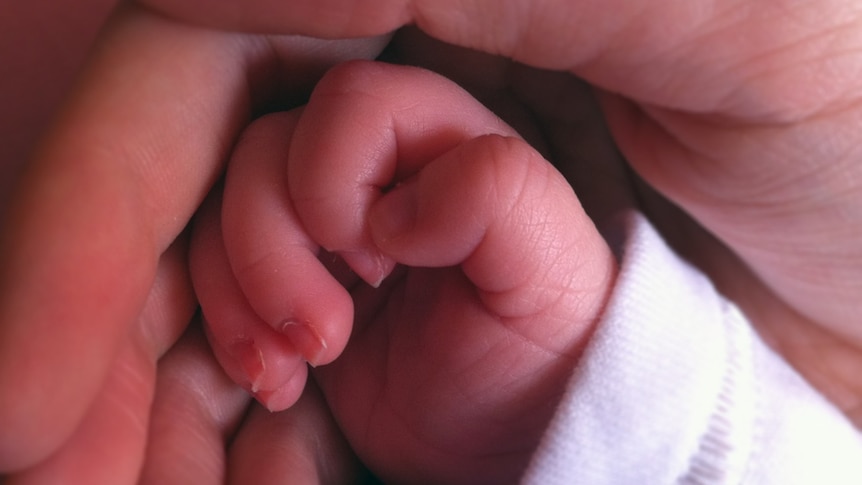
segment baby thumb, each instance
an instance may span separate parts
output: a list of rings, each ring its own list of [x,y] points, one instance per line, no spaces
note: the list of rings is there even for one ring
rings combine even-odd
[[[374,242],[382,253],[405,265],[423,267],[442,267],[459,265],[475,287],[486,309],[528,339],[548,349],[565,353],[572,350],[572,337],[582,343],[600,316],[614,282],[616,262],[610,249],[582,208],[570,185],[554,167],[519,138],[488,135],[468,141],[428,164],[419,172],[389,191],[371,207],[368,221]]]

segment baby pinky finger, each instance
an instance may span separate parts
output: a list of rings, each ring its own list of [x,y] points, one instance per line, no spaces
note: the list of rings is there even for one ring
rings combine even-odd
[[[255,121],[243,134],[232,155],[225,179],[221,221],[224,246],[232,273],[247,302],[257,315],[275,331],[289,338],[293,345],[313,367],[330,363],[341,353],[350,335],[353,315],[352,301],[347,291],[320,260],[320,247],[307,233],[295,212],[288,190],[286,159],[291,149],[293,134],[300,112],[295,111],[271,114]]]
[[[190,248],[190,268],[194,288],[200,303],[206,330],[214,353],[227,374],[236,382],[252,393],[259,402],[271,410],[286,409],[300,397],[307,375],[307,365],[288,337],[275,331],[255,313],[245,298],[231,270],[222,239],[219,213],[220,203],[219,197],[211,196],[203,205],[195,221]]]

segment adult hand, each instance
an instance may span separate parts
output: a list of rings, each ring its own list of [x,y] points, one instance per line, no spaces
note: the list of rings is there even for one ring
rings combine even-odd
[[[12,480],[46,480],[71,475],[83,482],[98,482],[100,475],[112,483],[129,476],[133,482],[146,454],[147,430],[156,383],[156,362],[169,350],[191,320],[197,305],[187,277],[183,229],[219,173],[237,133],[256,112],[299,102],[326,68],[347,58],[376,56],[386,40],[335,42],[218,32],[183,25],[133,6],[118,11],[93,51],[82,79],[19,180],[3,233],[0,273],[0,460],[0,471],[28,471]],[[224,405],[239,417],[245,408],[237,405],[238,387],[212,398],[219,417]],[[106,468],[102,452],[107,449],[117,458]],[[200,372],[208,372],[205,359]]]
[[[638,171],[651,183],[694,216],[736,253],[729,256],[702,234],[681,239],[679,247],[712,271],[723,289],[742,303],[754,321],[803,373],[849,412],[860,393],[855,370],[858,325],[853,325],[860,279],[859,234],[859,165],[854,163],[856,111],[851,108],[859,92],[856,57],[845,55],[860,44],[857,15],[851,3],[833,0],[790,9],[785,2],[715,6],[671,1],[635,11],[625,1],[616,6],[603,2],[414,3],[292,2],[205,2],[185,1],[149,3],[170,16],[231,29],[344,36],[381,33],[411,21],[442,40],[512,57],[531,65],[573,72],[618,95],[605,98],[606,112],[621,148]],[[77,423],[100,384],[123,330],[146,298],[160,248],[168,247],[218,171],[227,141],[238,129],[235,115],[221,103],[244,94],[242,70],[253,65],[254,48],[203,41],[202,57],[175,51],[176,33],[158,38],[149,56],[123,55],[122,42],[102,53],[77,99],[113,98],[113,103],[89,105],[94,121],[82,124],[82,104],[70,108],[48,146],[17,199],[16,240],[4,249],[0,382],[3,467],[25,466],[57,446]],[[82,155],[83,134],[97,127],[111,130],[112,144],[121,158],[140,162],[113,166],[109,149],[82,166],[69,163]],[[186,116],[178,126],[210,126],[189,139],[159,112],[132,110],[136,115],[117,125],[116,113],[128,112],[129,99],[141,108],[162,97],[169,101],[152,105]],[[70,185],[91,198],[45,197],[48,184],[58,183],[55,174],[77,175]],[[153,148],[190,157],[188,164],[140,163]],[[157,80],[180,82],[175,94],[134,88]],[[137,69],[121,80],[105,59]],[[141,233],[151,235],[150,249],[129,250]],[[114,287],[131,289],[108,306],[100,306]],[[101,247],[109,247],[124,259],[100,262]],[[115,231],[100,241],[91,239],[93,225]],[[114,226],[128,221],[128,214],[141,214],[139,228]],[[678,227],[681,219],[664,210],[654,217],[670,214],[666,228]],[[100,184],[114,176],[145,183]],[[201,78],[213,80],[201,92],[191,86]],[[130,168],[130,175],[120,176],[101,171]],[[69,365],[83,355],[86,365],[82,371]],[[45,368],[22,379],[21,368]],[[72,335],[82,338],[67,350],[62,346]],[[34,423],[60,424],[48,433]],[[228,72],[208,69],[237,62]],[[720,263],[738,257],[745,266]],[[67,412],[51,404],[70,401]],[[745,265],[756,270],[758,278],[746,274]],[[86,213],[83,221],[66,216]],[[20,261],[39,262],[30,268]],[[548,111],[548,121],[560,114]]]
[[[723,291],[740,304],[766,339],[812,382],[851,416],[858,414],[862,381],[855,369],[859,363],[862,328],[859,319],[862,284],[862,166],[858,138],[861,59],[854,54],[862,44],[862,16],[852,1],[836,0],[799,5],[779,0],[758,3],[666,1],[635,9],[630,2],[568,1],[451,2],[434,0],[357,2],[352,0],[268,2],[144,0],[144,4],[177,18],[223,28],[302,33],[333,37],[382,33],[411,22],[439,40],[515,59],[528,65],[574,73],[600,88],[606,117],[619,147],[632,166],[653,187],[684,210],[687,216],[648,195],[649,212],[679,250],[709,272]]]

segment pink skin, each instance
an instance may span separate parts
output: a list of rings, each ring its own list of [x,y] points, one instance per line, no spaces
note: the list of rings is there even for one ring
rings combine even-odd
[[[498,1],[494,0],[304,0],[273,2],[268,0],[140,0],[168,16],[230,30],[301,33],[332,38],[388,32],[409,23],[441,41],[509,58],[536,67],[571,73],[601,89],[603,111],[618,148],[634,170],[673,206],[647,198],[644,209],[675,249],[709,275],[721,291],[741,307],[761,335],[824,394],[862,427],[862,380],[858,371],[862,345],[859,295],[862,290],[862,194],[859,134],[862,81],[858,52],[862,43],[862,21],[857,2],[846,0],[789,3],[784,1],[749,2],[732,0],[709,2],[667,0],[644,5],[615,0]]]
[[[3,66],[3,74],[0,79],[0,132],[3,141],[0,145],[0,214],[5,207],[16,173],[31,154],[39,137],[49,124],[56,110],[73,83],[75,74],[80,69],[101,25],[117,2],[113,0],[81,0],[74,2],[5,2],[0,9],[0,62]]]
[[[423,476],[435,481],[492,480],[512,476],[525,466],[606,302],[616,271],[615,260],[563,176],[494,115],[450,81],[420,69],[354,61],[327,73],[304,110],[262,118],[248,130],[230,163],[224,194],[222,225],[225,252],[212,250],[216,214],[210,210],[199,217],[192,247],[193,276],[215,347],[225,349],[253,334],[282,340],[278,323],[287,320],[307,323],[307,335],[287,334],[296,350],[255,339],[265,362],[302,357],[324,365],[314,372],[332,411],[353,446],[372,469],[386,470],[383,478],[396,481]],[[217,352],[221,364],[240,382],[285,382],[289,390],[272,399],[257,397],[272,410],[289,406],[299,395],[302,370],[286,377],[277,365],[249,367],[239,355]],[[376,289],[347,275],[332,276],[318,257],[322,249],[340,255],[365,281],[382,284]],[[232,273],[236,280],[217,286],[206,283]],[[241,309],[214,302],[237,302]],[[259,317],[247,313],[246,301]]]
[[[375,57],[386,40],[327,42],[301,38],[261,39],[239,34],[223,34],[185,26],[127,4],[119,10],[93,50],[86,51],[111,4],[89,0],[70,9],[42,3],[3,6],[0,27],[13,22],[16,28],[0,29],[4,44],[0,57],[13,72],[0,80],[7,103],[1,115],[4,140],[3,177],[16,171],[19,158],[33,153],[15,185],[0,180],[0,191],[13,186],[12,204],[1,208],[9,217],[0,233],[0,409],[0,474],[11,474],[8,483],[97,483],[107,474],[111,484],[134,478],[141,468],[148,443],[156,441],[146,428],[154,412],[150,404],[158,387],[156,367],[173,346],[196,313],[197,303],[188,277],[185,227],[214,180],[221,176],[221,163],[206,168],[198,163],[206,159],[226,160],[237,134],[260,99],[268,97],[276,76],[286,93],[302,97],[330,65],[352,57]],[[185,395],[218,415],[244,413],[232,400],[200,392]],[[197,432],[172,435],[174,448],[195,454]],[[53,110],[86,53],[89,62],[57,114]],[[204,185],[197,190],[176,190],[171,186],[181,172]],[[189,470],[177,454],[159,461],[164,473]],[[197,373],[221,372],[212,357],[198,361]],[[191,203],[184,214],[166,215],[168,205]],[[198,463],[210,460],[206,467],[224,466],[202,448]],[[52,125],[35,147],[32,142],[54,114]],[[185,373],[182,378],[203,387],[207,379]],[[50,236],[45,231],[72,231],[63,236]],[[78,236],[89,241],[86,248],[73,242]],[[137,141],[129,144],[121,133],[131,134]],[[96,78],[106,84],[88,86]]]
[[[206,391],[210,382],[162,357],[191,318],[195,302],[186,280],[183,229],[220,172],[255,100],[271,100],[273,86],[293,94],[297,79],[317,80],[321,49],[280,49],[297,39],[242,35],[238,31],[346,37],[385,32],[412,23],[438,39],[574,74],[615,95],[601,95],[617,143],[636,171],[677,206],[638,193],[636,200],[678,251],[708,272],[722,291],[742,306],[754,325],[793,365],[858,423],[862,423],[859,341],[860,225],[859,58],[862,18],[854,1],[836,0],[803,3],[663,1],[642,8],[631,2],[553,0],[549,1],[343,0],[253,1],[141,0],[163,10],[156,16],[131,5],[90,55],[90,66],[20,183],[12,222],[0,232],[6,243],[0,254],[0,471],[29,469],[37,484],[56,479],[91,484],[106,470],[103,449],[139,453],[144,438],[166,459],[153,465],[167,474],[167,462],[188,473],[187,461],[214,470],[224,465],[199,439],[228,436],[199,429],[171,435],[184,442],[169,445],[139,431],[151,414],[139,401],[151,398],[153,367],[159,361],[159,378],[176,377],[187,398],[217,416],[243,412],[234,401]],[[5,77],[4,129],[12,162],[29,150],[93,33],[74,21],[87,12],[84,4],[46,9],[47,2],[6,3],[1,16]],[[502,84],[472,62],[460,64],[468,77],[492,88],[511,88],[531,106],[561,171],[578,170],[579,164],[560,163],[559,154],[576,154],[594,139],[595,116],[588,124],[559,102],[561,93],[572,92],[565,74],[560,89],[549,89],[547,76],[529,73],[535,91]],[[584,188],[601,187],[591,176],[571,178],[585,206],[595,209]],[[225,29],[221,33],[177,26],[179,18]],[[165,391],[157,413],[182,407]],[[137,469],[136,460],[112,460],[107,465]],[[201,369],[209,372],[216,364],[202,351]],[[96,26],[107,3],[101,5],[87,23]],[[53,34],[59,40],[45,49],[44,41]],[[615,155],[618,147],[608,146],[601,153]],[[191,424],[177,412],[175,423]],[[187,351],[181,344],[169,356]]]

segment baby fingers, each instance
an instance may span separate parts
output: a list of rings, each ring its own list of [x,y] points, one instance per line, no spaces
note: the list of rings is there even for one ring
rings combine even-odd
[[[226,178],[222,204],[214,197],[198,214],[192,245],[192,275],[201,304],[213,350],[228,374],[254,394],[259,401],[273,411],[289,407],[300,395],[307,373],[306,362],[316,366],[332,361],[342,350],[349,336],[353,314],[352,301],[344,288],[318,259],[319,246],[306,235],[292,208],[288,195],[284,163],[298,112],[271,115],[260,119],[245,132],[232,157]]]
[[[221,236],[221,225],[218,215],[219,199],[211,196],[197,215],[193,233],[190,255],[190,268],[195,290],[201,305],[211,346],[219,362],[229,376],[253,394],[263,404],[273,410],[283,409],[293,404],[299,397],[304,386],[307,372],[304,361],[288,337],[279,334],[259,318],[246,299],[231,270]]]
[[[298,125],[288,164],[288,184],[296,213],[311,237],[329,250],[341,253],[354,270],[371,284],[379,284],[396,262],[410,266],[439,267],[461,265],[490,312],[507,319],[544,318],[569,328],[587,330],[599,315],[614,281],[615,259],[563,176],[496,116],[453,83],[433,73],[415,68],[357,61],[332,70],[319,84]],[[550,326],[519,329],[540,340],[555,333]]]
[[[250,305],[261,319],[278,332],[288,337],[304,359],[313,365],[327,364],[338,355],[346,343],[353,315],[352,302],[347,292],[319,261],[320,247],[306,233],[293,208],[288,194],[285,163],[298,112],[273,114],[257,121],[244,135],[233,156],[225,183],[224,204],[222,211],[223,237],[232,272]]]
[[[555,322],[575,333],[590,328],[600,314],[612,285],[616,267],[611,251],[581,207],[573,191],[559,172],[528,145],[518,138],[487,135],[470,140],[426,165],[419,173],[394,188],[371,207],[368,220],[373,241],[382,253],[401,263],[412,266],[437,267],[460,265],[489,311],[516,325],[539,318],[546,323],[540,326],[525,325],[517,331],[532,341],[552,346],[558,334],[552,330]]]
[[[296,212],[311,237],[327,250],[340,254],[355,272],[372,286],[377,286],[392,269],[394,262],[376,249],[370,238],[365,217],[370,207],[389,186],[417,171],[429,161],[470,139],[488,133],[515,136],[515,132],[458,86],[442,77],[421,69],[362,61],[353,61],[334,68],[319,83],[298,124],[288,163],[288,184]]]

